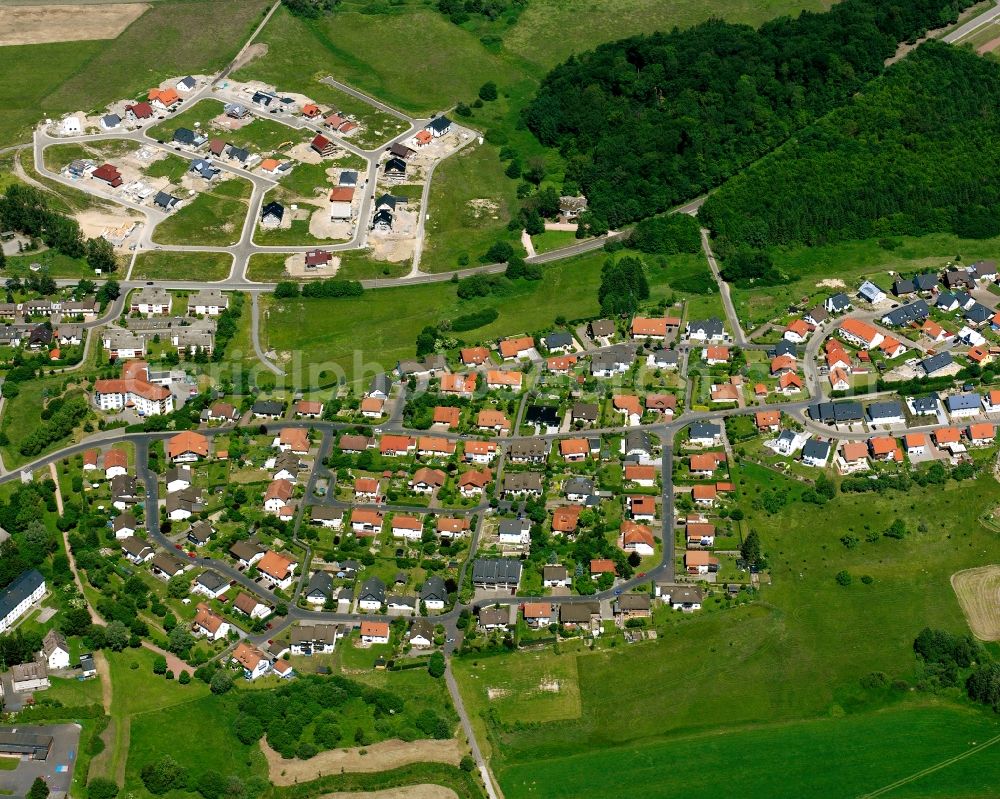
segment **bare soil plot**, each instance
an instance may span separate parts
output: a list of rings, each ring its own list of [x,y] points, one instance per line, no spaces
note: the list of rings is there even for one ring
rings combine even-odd
[[[119,4],[94,6],[66,5],[40,5],[27,7],[21,6],[0,8],[0,46],[48,43],[72,41],[114,39],[151,6],[145,3],[123,3]]]
[[[1000,641],[1000,565],[988,565],[958,572],[952,575],[951,583],[973,634],[982,641]]]
[[[74,215],[85,237],[90,238],[101,236],[108,231],[115,231],[143,220],[139,217],[132,214],[123,209],[119,211],[108,209],[90,209]]]
[[[338,749],[322,752],[308,760],[284,759],[263,740],[260,745],[268,763],[270,781],[277,786],[293,785],[298,782],[311,780],[324,775],[345,772],[378,772],[420,762],[440,762],[458,765],[463,753],[456,738],[448,740],[420,740],[409,742],[396,739],[373,744],[362,748]]]
[[[457,793],[443,786],[431,784],[420,784],[368,792],[340,792],[322,795],[319,799],[458,799]]]

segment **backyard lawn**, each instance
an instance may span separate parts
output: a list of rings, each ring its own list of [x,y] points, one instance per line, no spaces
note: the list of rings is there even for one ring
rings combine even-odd
[[[251,183],[236,177],[212,186],[158,224],[153,233],[155,241],[165,244],[199,244],[211,246],[223,246],[236,243],[239,239],[247,213],[247,200],[251,193]]]

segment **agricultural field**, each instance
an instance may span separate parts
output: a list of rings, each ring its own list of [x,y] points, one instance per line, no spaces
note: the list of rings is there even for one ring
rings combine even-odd
[[[655,799],[686,795],[707,796],[717,788],[720,774],[726,774],[748,796],[764,796],[782,799],[796,797],[863,796],[901,781],[900,786],[881,795],[894,798],[951,799],[989,796],[1000,775],[995,749],[974,750],[974,743],[982,743],[1000,734],[1000,721],[981,711],[934,703],[927,705],[907,705],[840,719],[823,719],[754,728],[735,727],[644,744],[606,749],[596,753],[570,755],[554,760],[502,769],[499,778],[506,795],[511,799],[538,796],[538,786],[544,785],[546,797],[605,796],[617,796],[623,779],[627,779],[630,792]],[[922,770],[944,764],[928,776],[916,777]],[[622,716],[621,729],[632,720]],[[953,760],[970,752],[966,759]]]
[[[184,280],[217,281],[225,279],[231,270],[232,264],[232,257],[225,253],[153,251],[139,253],[131,273],[131,279],[136,280],[152,279],[163,280]]]
[[[838,495],[819,512],[798,500],[805,485],[762,467],[744,463],[732,469],[746,517],[741,528],[759,530],[771,566],[773,585],[763,588],[762,603],[724,611],[714,602],[699,616],[672,619],[657,640],[625,648],[559,656],[577,659],[581,717],[542,724],[532,729],[492,724],[493,760],[505,789],[515,796],[528,795],[527,774],[541,765],[565,775],[559,787],[569,796],[610,767],[606,762],[578,774],[566,753],[581,761],[610,747],[655,747],[642,762],[663,764],[655,755],[693,735],[744,727],[740,740],[758,725],[827,718],[830,725],[843,724],[901,699],[895,692],[862,689],[859,679],[875,670],[913,685],[919,678],[919,667],[912,653],[912,639],[925,626],[963,633],[966,623],[949,581],[954,572],[980,565],[992,545],[992,534],[977,522],[979,514],[995,505],[999,489],[991,473],[960,484],[952,481],[940,487],[911,488],[904,503],[894,494]],[[518,670],[517,660],[531,655],[486,659],[476,685],[489,685]],[[910,531],[903,540],[866,536],[882,531],[898,516]],[[787,504],[772,515],[763,510],[762,496],[778,493]],[[474,705],[481,695],[463,678],[462,691]],[[851,586],[840,586],[833,576],[844,569],[854,577]],[[942,757],[920,762],[912,772],[946,758]],[[885,784],[908,773],[886,772]],[[657,691],[634,691],[636,685],[657,685]],[[843,537],[859,540],[849,548],[840,542]],[[619,751],[615,762],[628,762],[628,756]],[[986,740],[984,733],[959,740]]]
[[[215,184],[157,225],[153,235],[155,241],[164,244],[199,244],[211,246],[223,246],[236,243],[239,239],[247,214],[247,201],[251,194],[251,184],[245,180],[234,178]]]
[[[1000,566],[990,565],[959,572],[952,576],[951,582],[973,634],[978,638],[985,641],[1000,641]]]
[[[0,89],[0,107],[6,109],[0,120],[0,146],[29,140],[30,128],[41,119],[74,111],[95,112],[114,100],[135,97],[168,77],[190,74],[207,74],[221,69],[236,53],[269,4],[266,0],[165,0],[154,5],[114,39],[22,45],[0,48],[0,74],[31,74],[31,81],[4,81]],[[220,19],[226,19],[226,25],[217,24]]]

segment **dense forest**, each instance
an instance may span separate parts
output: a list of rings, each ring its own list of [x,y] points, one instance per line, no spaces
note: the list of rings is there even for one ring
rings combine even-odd
[[[927,30],[952,21],[971,0],[844,0],[825,13],[804,13],[795,19],[785,17],[766,23],[759,30],[714,20],[686,29],[624,39],[571,58],[548,74],[525,112],[525,122],[543,144],[559,147],[568,160],[567,179],[581,185],[591,209],[582,223],[614,227],[653,215],[718,185],[851,96],[884,70],[884,60],[894,53],[899,42],[915,40]]]
[[[933,41],[924,44],[845,105],[820,120],[713,194],[699,212],[703,222],[717,234],[721,253],[740,247],[758,248],[792,243],[819,244],[838,240],[950,231],[968,239],[1000,235],[1000,66],[973,53]]]

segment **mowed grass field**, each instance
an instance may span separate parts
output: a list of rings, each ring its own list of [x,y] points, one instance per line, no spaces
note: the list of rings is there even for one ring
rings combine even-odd
[[[43,118],[73,111],[94,112],[113,100],[137,96],[167,77],[211,73],[220,69],[234,56],[270,4],[267,0],[165,0],[156,3],[115,39],[0,47],[0,109],[0,146],[29,140],[30,128]],[[30,76],[30,79],[12,79],[14,75]]]
[[[611,764],[599,754],[609,747],[663,745],[648,751],[651,763],[660,763],[663,774],[673,773],[673,762],[659,760],[656,752],[686,752],[687,759],[698,747],[683,742],[690,735],[715,732],[723,736],[737,726],[748,726],[737,738],[742,742],[752,726],[824,718],[833,726],[893,703],[910,694],[870,693],[860,688],[859,679],[874,670],[914,684],[919,670],[912,652],[912,640],[925,625],[963,633],[968,628],[949,581],[954,572],[981,564],[996,549],[994,537],[976,521],[979,514],[996,504],[1000,487],[990,474],[971,481],[884,495],[840,495],[821,509],[797,501],[804,485],[746,463],[732,470],[747,514],[743,530],[758,529],[771,564],[774,584],[764,589],[760,603],[724,612],[710,612],[674,620],[656,641],[620,649],[560,657],[576,657],[582,710],[579,718],[543,724],[533,728],[492,727],[493,762],[511,796],[528,796],[528,774],[561,773],[560,795],[614,796],[590,791]],[[754,500],[770,489],[787,496],[789,505],[773,516],[754,508]],[[864,541],[869,531],[883,531],[898,516],[911,531],[902,541],[880,538],[875,544]],[[530,669],[529,655],[511,655],[499,675]],[[495,659],[482,659],[481,684],[492,685]],[[844,568],[855,577],[852,586],[840,587],[833,576]],[[480,695],[463,680],[462,689],[474,706]],[[862,540],[850,551],[839,540],[847,534]],[[733,745],[725,755],[741,763]],[[815,796],[857,794],[817,791]],[[615,762],[632,762],[621,751]],[[860,581],[864,574],[874,578],[869,586]],[[787,751],[787,745],[775,744],[774,752]],[[536,785],[556,784],[539,778]],[[587,761],[593,768],[576,768]]]
[[[1000,734],[1000,720],[981,711],[941,705],[903,707],[841,719],[824,719],[752,729],[737,728],[643,745],[614,748],[501,770],[499,777],[507,798],[544,797],[559,799],[583,796],[600,799],[622,796],[622,783],[628,784],[628,795],[660,799],[682,796],[715,796],[721,781],[733,786],[743,796],[776,799],[805,799],[815,797],[858,797],[905,779],[929,767],[946,763],[940,770],[880,795],[895,799],[913,797],[959,799],[994,796],[1000,776],[999,752],[994,746],[952,763],[947,762]],[[627,728],[631,720],[623,715],[618,727]]]
[[[231,178],[211,186],[158,224],[153,233],[154,240],[163,244],[222,246],[236,243],[239,239],[248,210],[247,201],[251,194],[252,187],[248,181],[238,178]]]
[[[214,281],[222,280],[228,276],[232,266],[232,257],[225,253],[155,251],[139,253],[130,277],[135,280],[145,279],[154,280],[191,280]]]

